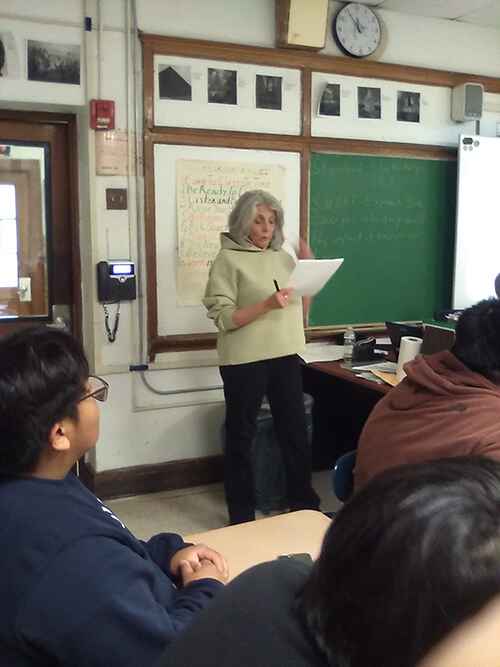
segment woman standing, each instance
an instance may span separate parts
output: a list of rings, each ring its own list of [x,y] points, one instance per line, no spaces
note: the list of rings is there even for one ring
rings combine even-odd
[[[288,503],[291,510],[319,508],[319,499],[311,485],[311,457],[309,449],[303,400],[301,370],[297,354],[304,349],[305,342],[302,317],[302,303],[291,288],[278,289],[287,283],[295,262],[289,253],[282,249],[284,216],[282,207],[274,196],[261,190],[245,192],[236,203],[229,217],[229,233],[221,233],[221,248],[212,266],[203,302],[219,330],[217,346],[226,404],[225,492],[231,524],[254,520],[255,507],[251,460],[251,447],[256,431],[257,418],[264,394],[268,397],[278,441],[282,451],[286,475]],[[301,255],[311,254],[306,243],[301,244]]]

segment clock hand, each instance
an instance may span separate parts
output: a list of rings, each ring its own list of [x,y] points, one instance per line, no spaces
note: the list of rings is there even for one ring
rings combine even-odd
[[[349,9],[347,11],[353,22],[358,32],[361,33],[361,30],[359,24],[359,20],[354,18]]]

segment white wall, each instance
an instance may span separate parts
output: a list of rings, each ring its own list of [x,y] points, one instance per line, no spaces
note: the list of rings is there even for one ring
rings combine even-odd
[[[95,297],[95,263],[101,259],[130,257],[137,262],[139,272],[144,272],[141,257],[141,212],[136,216],[136,196],[142,198],[142,185],[124,176],[95,177],[94,133],[88,130],[87,100],[100,96],[117,102],[117,129],[133,129],[134,101],[127,70],[125,26],[129,0],[106,0],[101,3],[102,32],[98,31],[98,2],[94,0],[49,0],[37,4],[31,0],[2,0],[0,7],[0,32],[7,20],[21,43],[28,29],[45,41],[59,41],[62,33],[81,39],[87,75],[74,99],[63,86],[41,87],[25,82],[17,86],[0,81],[0,105],[17,108],[71,109],[79,117],[82,269],[86,347],[97,371],[106,376],[112,385],[109,403],[103,407],[101,442],[92,459],[97,471],[216,454],[219,450],[219,428],[223,418],[222,391],[213,388],[220,384],[214,352],[180,353],[160,356],[155,370],[146,374],[150,383],[165,394],[154,394],[144,384],[139,375],[128,373],[128,364],[141,362],[141,326],[144,316],[143,301],[123,305],[118,340],[111,345],[105,337],[103,312]],[[500,31],[475,26],[380,11],[385,38],[376,59],[386,62],[473,73],[500,77]],[[274,0],[137,0],[138,26],[143,32],[272,47],[274,43]],[[126,187],[129,191],[129,212],[106,211],[105,206],[105,187]],[[95,31],[86,34],[82,28],[84,15],[93,16]],[[328,32],[327,54],[340,55]],[[207,391],[185,392],[192,387]],[[332,2],[331,13],[341,4]]]

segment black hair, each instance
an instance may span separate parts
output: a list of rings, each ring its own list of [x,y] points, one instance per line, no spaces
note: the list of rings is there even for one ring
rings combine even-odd
[[[302,593],[299,603],[307,626],[330,663],[343,667],[414,667],[423,656],[454,627],[474,614],[500,590],[500,462],[480,457],[457,457],[390,469],[373,479],[342,508],[326,534],[320,556]]]
[[[491,298],[479,302],[463,311],[458,320],[456,328],[456,340],[452,351],[459,360],[472,370],[488,376],[495,372],[500,370],[500,300]]]
[[[51,428],[59,420],[66,417],[77,419],[77,403],[84,394],[89,373],[88,364],[81,344],[70,333],[46,327],[31,327],[0,339],[0,475],[26,474],[32,471],[39,459],[41,453],[47,445]]]

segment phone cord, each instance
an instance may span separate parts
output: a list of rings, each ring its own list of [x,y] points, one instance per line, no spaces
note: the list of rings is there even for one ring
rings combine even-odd
[[[119,324],[120,314],[120,300],[117,303],[117,308],[113,325],[113,329],[111,331],[109,324],[109,311],[107,305],[103,303],[103,308],[105,315],[105,327],[107,335],[108,341],[112,343],[115,342]]]

